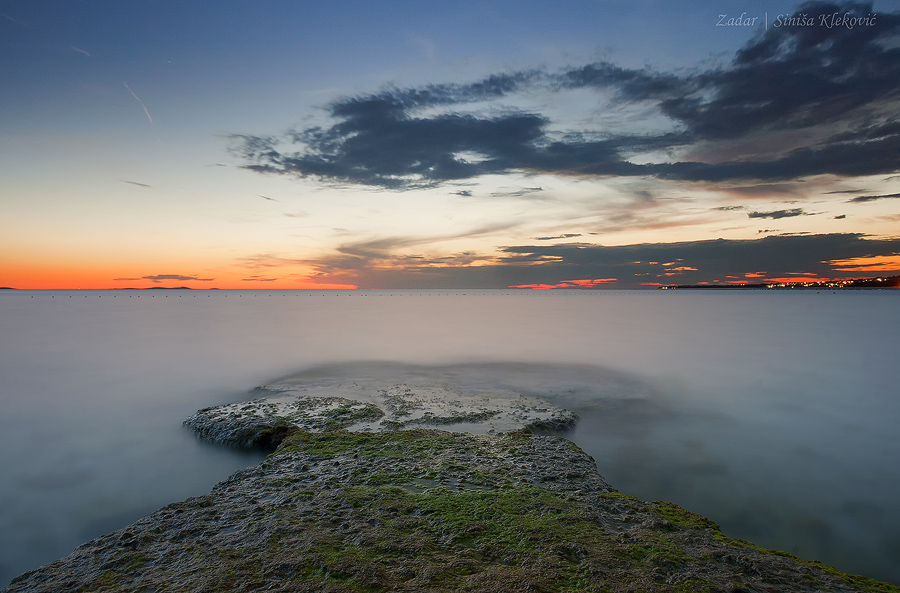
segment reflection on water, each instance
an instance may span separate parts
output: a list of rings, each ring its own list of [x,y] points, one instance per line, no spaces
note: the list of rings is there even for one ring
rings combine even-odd
[[[670,500],[715,519],[727,534],[900,583],[900,485],[896,354],[900,341],[897,293],[850,292],[822,293],[618,291],[550,292],[469,290],[432,292],[124,291],[4,291],[0,296],[0,524],[0,584],[167,503],[203,493],[234,470],[256,462],[261,456],[198,443],[179,423],[198,408],[245,399],[249,388],[304,370],[313,374],[424,373],[473,388],[498,385],[550,398],[583,417],[571,437],[596,459],[601,473],[619,490],[645,498]]]

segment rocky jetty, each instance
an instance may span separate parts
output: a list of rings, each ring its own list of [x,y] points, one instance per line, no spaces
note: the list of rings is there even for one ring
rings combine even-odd
[[[541,401],[508,393],[504,402],[483,393],[459,394],[447,385],[354,383],[342,381],[283,383],[260,390],[251,402],[203,410],[185,422],[203,437],[232,445],[277,447],[260,465],[237,472],[205,495],[166,506],[127,527],[84,544],[67,557],[17,577],[4,592],[105,592],[120,591],[227,592],[236,591],[337,592],[701,591],[714,592],[896,591],[899,587],[843,573],[822,564],[726,537],[712,521],[666,502],[646,502],[617,492],[598,473],[593,459],[564,437],[526,431],[525,426],[563,427],[575,422],[572,414]],[[520,429],[500,432],[509,425]]]

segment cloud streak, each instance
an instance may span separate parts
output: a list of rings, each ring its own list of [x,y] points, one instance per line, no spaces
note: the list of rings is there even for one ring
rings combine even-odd
[[[748,213],[748,218],[760,218],[777,219],[810,215],[801,208],[795,208],[793,209],[781,210],[765,212],[760,212],[756,211]]]
[[[151,116],[147,108],[142,101],[132,90],[127,83],[123,83],[125,87],[129,92],[138,102],[141,106],[147,117],[150,124],[153,125],[153,121]]]
[[[196,276],[189,276],[174,274],[160,274],[156,275],[151,275],[135,278],[115,278],[114,281],[125,281],[150,280],[155,283],[159,283],[165,281],[194,281],[207,282],[214,281],[214,278],[200,278]]]
[[[876,195],[858,196],[847,201],[850,203],[862,203],[885,199],[893,199],[900,198],[900,193],[896,193],[894,194]]]
[[[144,188],[148,188],[152,189],[154,187],[153,186],[147,184],[129,180],[126,180],[122,179],[121,182]]]

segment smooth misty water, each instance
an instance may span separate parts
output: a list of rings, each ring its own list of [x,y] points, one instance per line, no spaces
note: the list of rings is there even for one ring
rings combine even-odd
[[[352,361],[385,361],[429,365],[458,364],[457,371],[473,384],[505,384],[553,398],[584,417],[571,437],[596,458],[601,473],[619,490],[644,498],[670,500],[717,520],[727,534],[831,563],[845,570],[900,583],[900,408],[897,355],[900,350],[900,292],[628,291],[465,291],[0,291],[0,586],[17,574],[64,555],[84,541],[116,529],[165,504],[207,492],[215,482],[262,457],[198,443],[179,423],[198,408],[245,399],[248,388],[325,363],[338,372],[353,372]]]

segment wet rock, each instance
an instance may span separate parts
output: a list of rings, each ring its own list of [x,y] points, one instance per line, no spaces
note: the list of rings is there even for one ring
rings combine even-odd
[[[483,434],[505,432],[526,428],[538,431],[564,431],[574,427],[578,419],[576,415],[541,398],[516,392],[509,389],[483,387],[479,389],[457,385],[448,380],[436,381],[432,378],[405,375],[402,383],[375,377],[312,379],[305,377],[256,388],[253,393],[259,397],[248,401],[202,409],[183,422],[204,440],[241,447],[275,448],[287,428],[294,427],[316,432],[340,429],[355,431],[397,430],[422,427]]]

